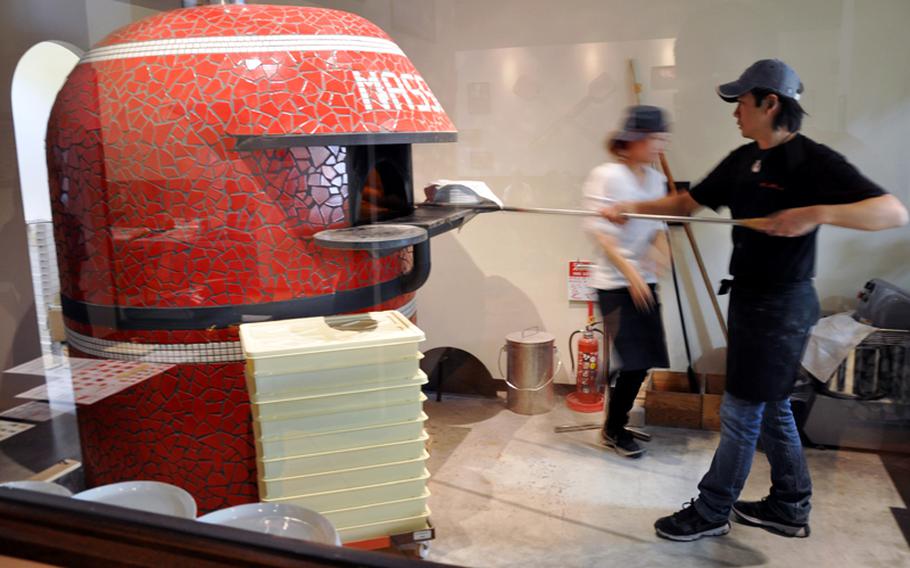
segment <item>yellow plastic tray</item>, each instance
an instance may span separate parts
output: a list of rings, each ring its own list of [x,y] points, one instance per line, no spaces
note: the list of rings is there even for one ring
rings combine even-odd
[[[343,543],[357,542],[377,538],[409,533],[429,529],[429,521],[430,511],[428,507],[423,514],[413,517],[398,519],[377,523],[337,528],[341,539]]]
[[[419,497],[425,492],[430,475],[425,469],[423,475],[418,478],[401,481],[365,486],[312,494],[269,499],[263,499],[264,502],[289,503],[305,507],[318,512],[322,512]]]
[[[417,459],[423,454],[429,437],[425,432],[419,437],[408,441],[377,445],[370,445],[356,448],[303,455],[295,455],[278,458],[256,460],[260,478],[269,479],[290,477],[369,466],[379,464],[400,462]]]
[[[248,391],[253,402],[264,402],[302,396],[316,395],[339,390],[355,390],[359,388],[371,388],[388,384],[416,376],[420,370],[420,361],[424,356],[419,353],[414,357],[391,362],[384,362],[363,366],[343,367],[313,371],[302,371],[281,375],[254,375],[250,361],[246,374]]]
[[[266,440],[256,440],[257,454],[262,459],[266,459],[358,448],[363,446],[376,445],[412,440],[422,435],[427,415],[422,412],[416,419],[385,424],[364,426],[324,432],[306,433],[291,437]]]
[[[321,513],[336,526],[355,526],[361,524],[379,523],[397,519],[418,516],[425,512],[430,494],[429,490],[425,490],[423,494],[416,498],[407,499],[333,511],[328,511]]]
[[[318,317],[265,322],[241,325],[239,333],[244,354],[248,360],[248,369],[255,375],[277,374],[284,375],[296,372],[378,364],[412,358],[418,353],[418,344],[426,339],[423,332],[396,310],[349,316]]]
[[[405,378],[384,386],[351,390],[339,390],[322,394],[282,399],[265,402],[252,402],[253,420],[271,420],[319,414],[338,413],[370,406],[378,406],[391,405],[416,400],[420,394],[422,386],[428,382],[427,376],[420,370],[416,376]]]
[[[367,406],[360,408],[352,408],[344,412],[327,412],[329,413],[270,420],[253,420],[254,435],[264,442],[309,434],[322,433],[368,426],[377,426],[414,420],[423,415],[423,404],[428,398],[418,389],[416,399],[393,404],[389,403],[379,406]]]
[[[271,479],[261,479],[259,483],[260,498],[275,499],[289,496],[340,490],[418,478],[424,474],[426,460],[429,456],[425,450],[418,459],[359,468],[332,471],[310,475]]]

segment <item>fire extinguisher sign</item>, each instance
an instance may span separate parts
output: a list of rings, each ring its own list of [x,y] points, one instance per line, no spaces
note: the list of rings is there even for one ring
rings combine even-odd
[[[568,296],[570,301],[588,302],[597,300],[596,291],[590,285],[590,275],[593,265],[590,261],[581,260],[569,261],[568,286]]]

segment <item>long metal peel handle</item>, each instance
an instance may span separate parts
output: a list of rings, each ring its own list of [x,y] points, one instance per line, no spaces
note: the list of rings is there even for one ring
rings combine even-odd
[[[703,217],[681,216],[662,215],[652,214],[624,213],[623,216],[632,219],[656,220],[670,222],[697,222],[721,224],[734,225],[745,225],[744,220],[719,217]]]
[[[686,223],[698,222],[731,225],[747,225],[746,220],[724,218],[722,217],[701,217],[630,213],[624,213],[623,216],[630,219],[636,219]],[[600,216],[599,212],[587,210],[547,208],[523,208],[519,207],[505,206],[501,210],[509,212],[561,215],[595,217]]]
[[[501,207],[481,205],[454,204],[445,206],[464,209],[470,209],[478,213],[502,211],[508,212],[572,216],[595,217],[601,216],[599,212],[588,210],[553,208],[531,208],[508,206]],[[758,224],[756,219],[734,219],[719,217],[678,216],[634,213],[624,213],[623,216],[632,219],[637,219],[685,223],[707,223],[744,226],[751,228],[756,228]],[[443,204],[429,203],[422,204],[436,207],[443,206]]]
[[[750,226],[749,220],[730,219],[719,217],[702,217],[680,216],[674,216],[650,214],[644,214],[624,213],[622,216],[633,219],[639,219],[656,220],[672,222],[699,222]],[[619,203],[616,199],[604,196],[597,196],[587,195],[585,199],[590,199],[606,203]]]

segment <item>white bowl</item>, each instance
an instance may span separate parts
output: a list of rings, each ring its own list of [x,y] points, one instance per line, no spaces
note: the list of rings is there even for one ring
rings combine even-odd
[[[70,497],[73,495],[71,491],[64,487],[58,484],[44,481],[26,480],[20,481],[8,482],[0,484],[0,487],[6,487],[16,489],[20,489],[61,496]]]
[[[291,538],[324,544],[341,546],[340,537],[332,524],[322,515],[306,508],[289,504],[267,503],[253,503],[231,507],[210,513],[198,518],[200,522],[223,525],[281,537]]]
[[[149,512],[178,517],[192,519],[196,518],[197,508],[196,502],[190,494],[181,488],[170,484],[152,481],[129,481],[100,486],[74,495],[75,499],[102,503]]]

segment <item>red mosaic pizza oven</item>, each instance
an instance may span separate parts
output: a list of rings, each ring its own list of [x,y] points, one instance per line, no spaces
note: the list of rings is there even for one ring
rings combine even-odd
[[[414,290],[425,280],[428,262],[410,248],[384,255],[319,248],[312,238],[319,231],[401,218],[412,213],[411,143],[454,141],[455,128],[412,63],[381,29],[356,15],[330,10],[290,6],[214,5],[169,11],[119,29],[85,54],[59,93],[48,126],[48,160],[64,313],[72,352],[87,356],[175,363],[173,370],[78,411],[86,480],[89,486],[129,479],[161,480],[182,486],[193,494],[204,512],[257,499],[255,453],[236,324],[246,321],[350,312],[381,308],[413,313]]]

